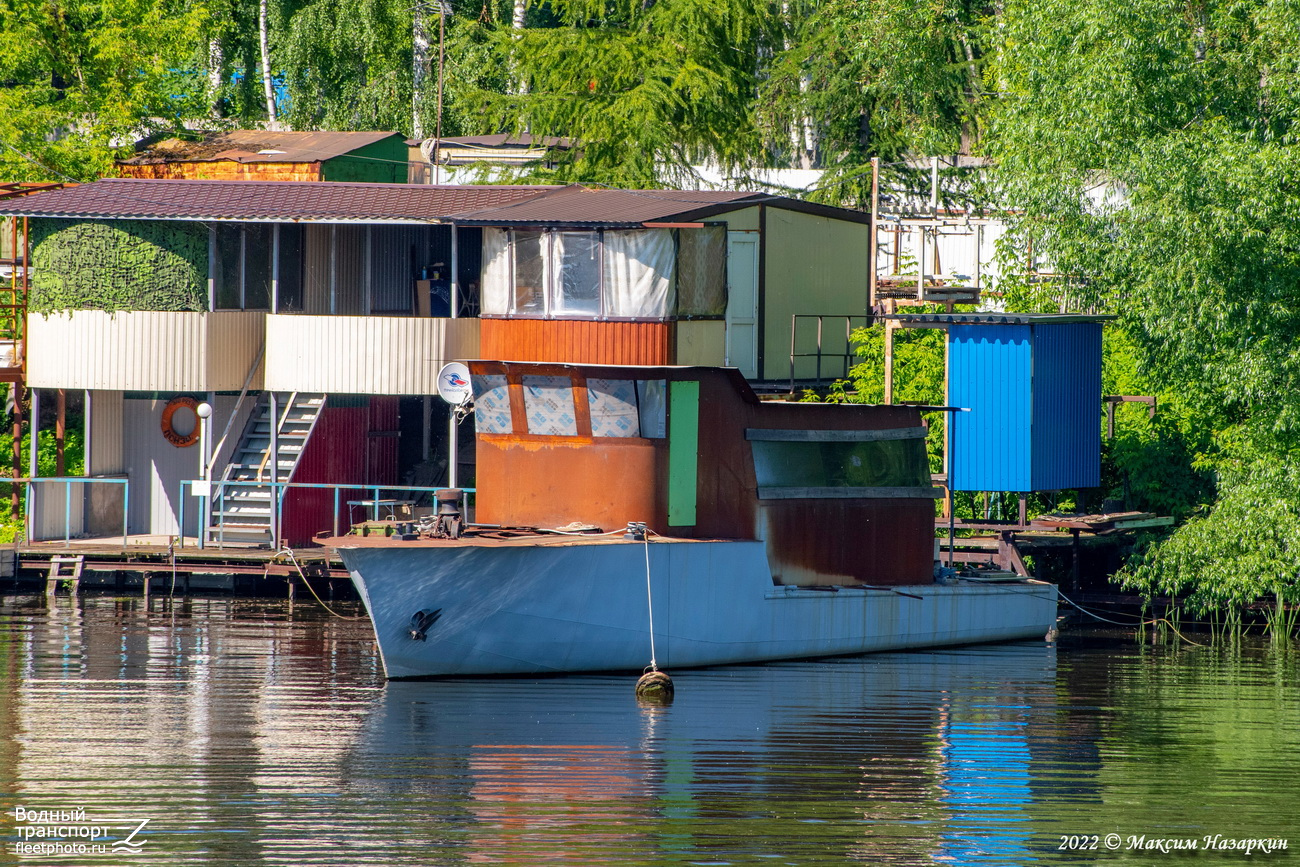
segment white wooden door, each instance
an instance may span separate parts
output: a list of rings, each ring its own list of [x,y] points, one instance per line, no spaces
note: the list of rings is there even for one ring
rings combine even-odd
[[[757,361],[759,233],[745,231],[733,231],[728,233],[727,281],[728,299],[725,319],[726,331],[726,365],[738,368],[747,379],[758,379]]]

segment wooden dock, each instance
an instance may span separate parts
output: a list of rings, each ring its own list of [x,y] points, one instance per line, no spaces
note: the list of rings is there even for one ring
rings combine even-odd
[[[76,540],[71,543],[40,543],[0,548],[0,588],[7,584],[15,590],[30,589],[44,585],[46,590],[97,590],[151,593],[209,593],[266,596],[294,596],[298,585],[310,580],[313,592],[331,599],[355,597],[350,578],[333,548],[316,546],[294,549],[290,552],[250,547],[199,548],[191,541],[182,546],[158,537],[128,537],[125,547],[120,537],[108,539]]]

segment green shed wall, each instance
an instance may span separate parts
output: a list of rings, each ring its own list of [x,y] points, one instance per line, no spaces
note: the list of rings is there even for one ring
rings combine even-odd
[[[323,161],[321,169],[322,181],[402,183],[407,183],[407,170],[408,148],[402,136],[396,135],[354,150],[348,154]]]
[[[792,316],[796,314],[865,315],[867,306],[868,284],[867,262],[870,232],[868,224],[838,220],[769,206],[766,210],[763,296],[760,301],[762,340],[759,376],[767,381],[789,377]],[[838,352],[843,344],[843,319],[826,321],[823,349]],[[800,353],[815,349],[815,323],[800,324]],[[816,368],[815,358],[797,359],[796,378],[812,378]],[[838,362],[831,359],[831,376],[839,376]],[[823,376],[829,371],[824,361]]]

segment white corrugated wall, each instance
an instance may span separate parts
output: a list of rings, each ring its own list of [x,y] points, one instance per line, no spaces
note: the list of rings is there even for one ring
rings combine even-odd
[[[289,314],[268,316],[265,384],[269,390],[360,394],[435,395],[437,374],[446,361],[477,357],[479,348],[479,320],[405,317],[311,316]]]

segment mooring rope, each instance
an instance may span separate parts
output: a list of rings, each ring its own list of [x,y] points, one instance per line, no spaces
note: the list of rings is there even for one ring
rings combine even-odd
[[[643,539],[645,555],[647,596],[647,602],[649,618],[649,631],[651,656],[650,665],[650,670],[658,672],[654,636],[653,605],[651,587],[651,575],[649,551],[649,532],[647,532]]]
[[[1131,627],[1164,624],[1183,641],[1189,644],[1202,647],[1207,645],[1193,641],[1182,634],[1173,623],[1166,618],[1145,619],[1141,617],[1132,622],[1122,622],[1103,617],[1077,604],[1061,593],[1058,587],[1058,597],[1081,612],[1097,620],[1118,626]]]
[[[346,620],[366,620],[368,616],[354,616],[344,615],[331,608],[315,591],[301,566],[296,559],[293,550],[286,545],[277,553],[286,555],[293,564],[304,584],[322,607],[333,616]]]

